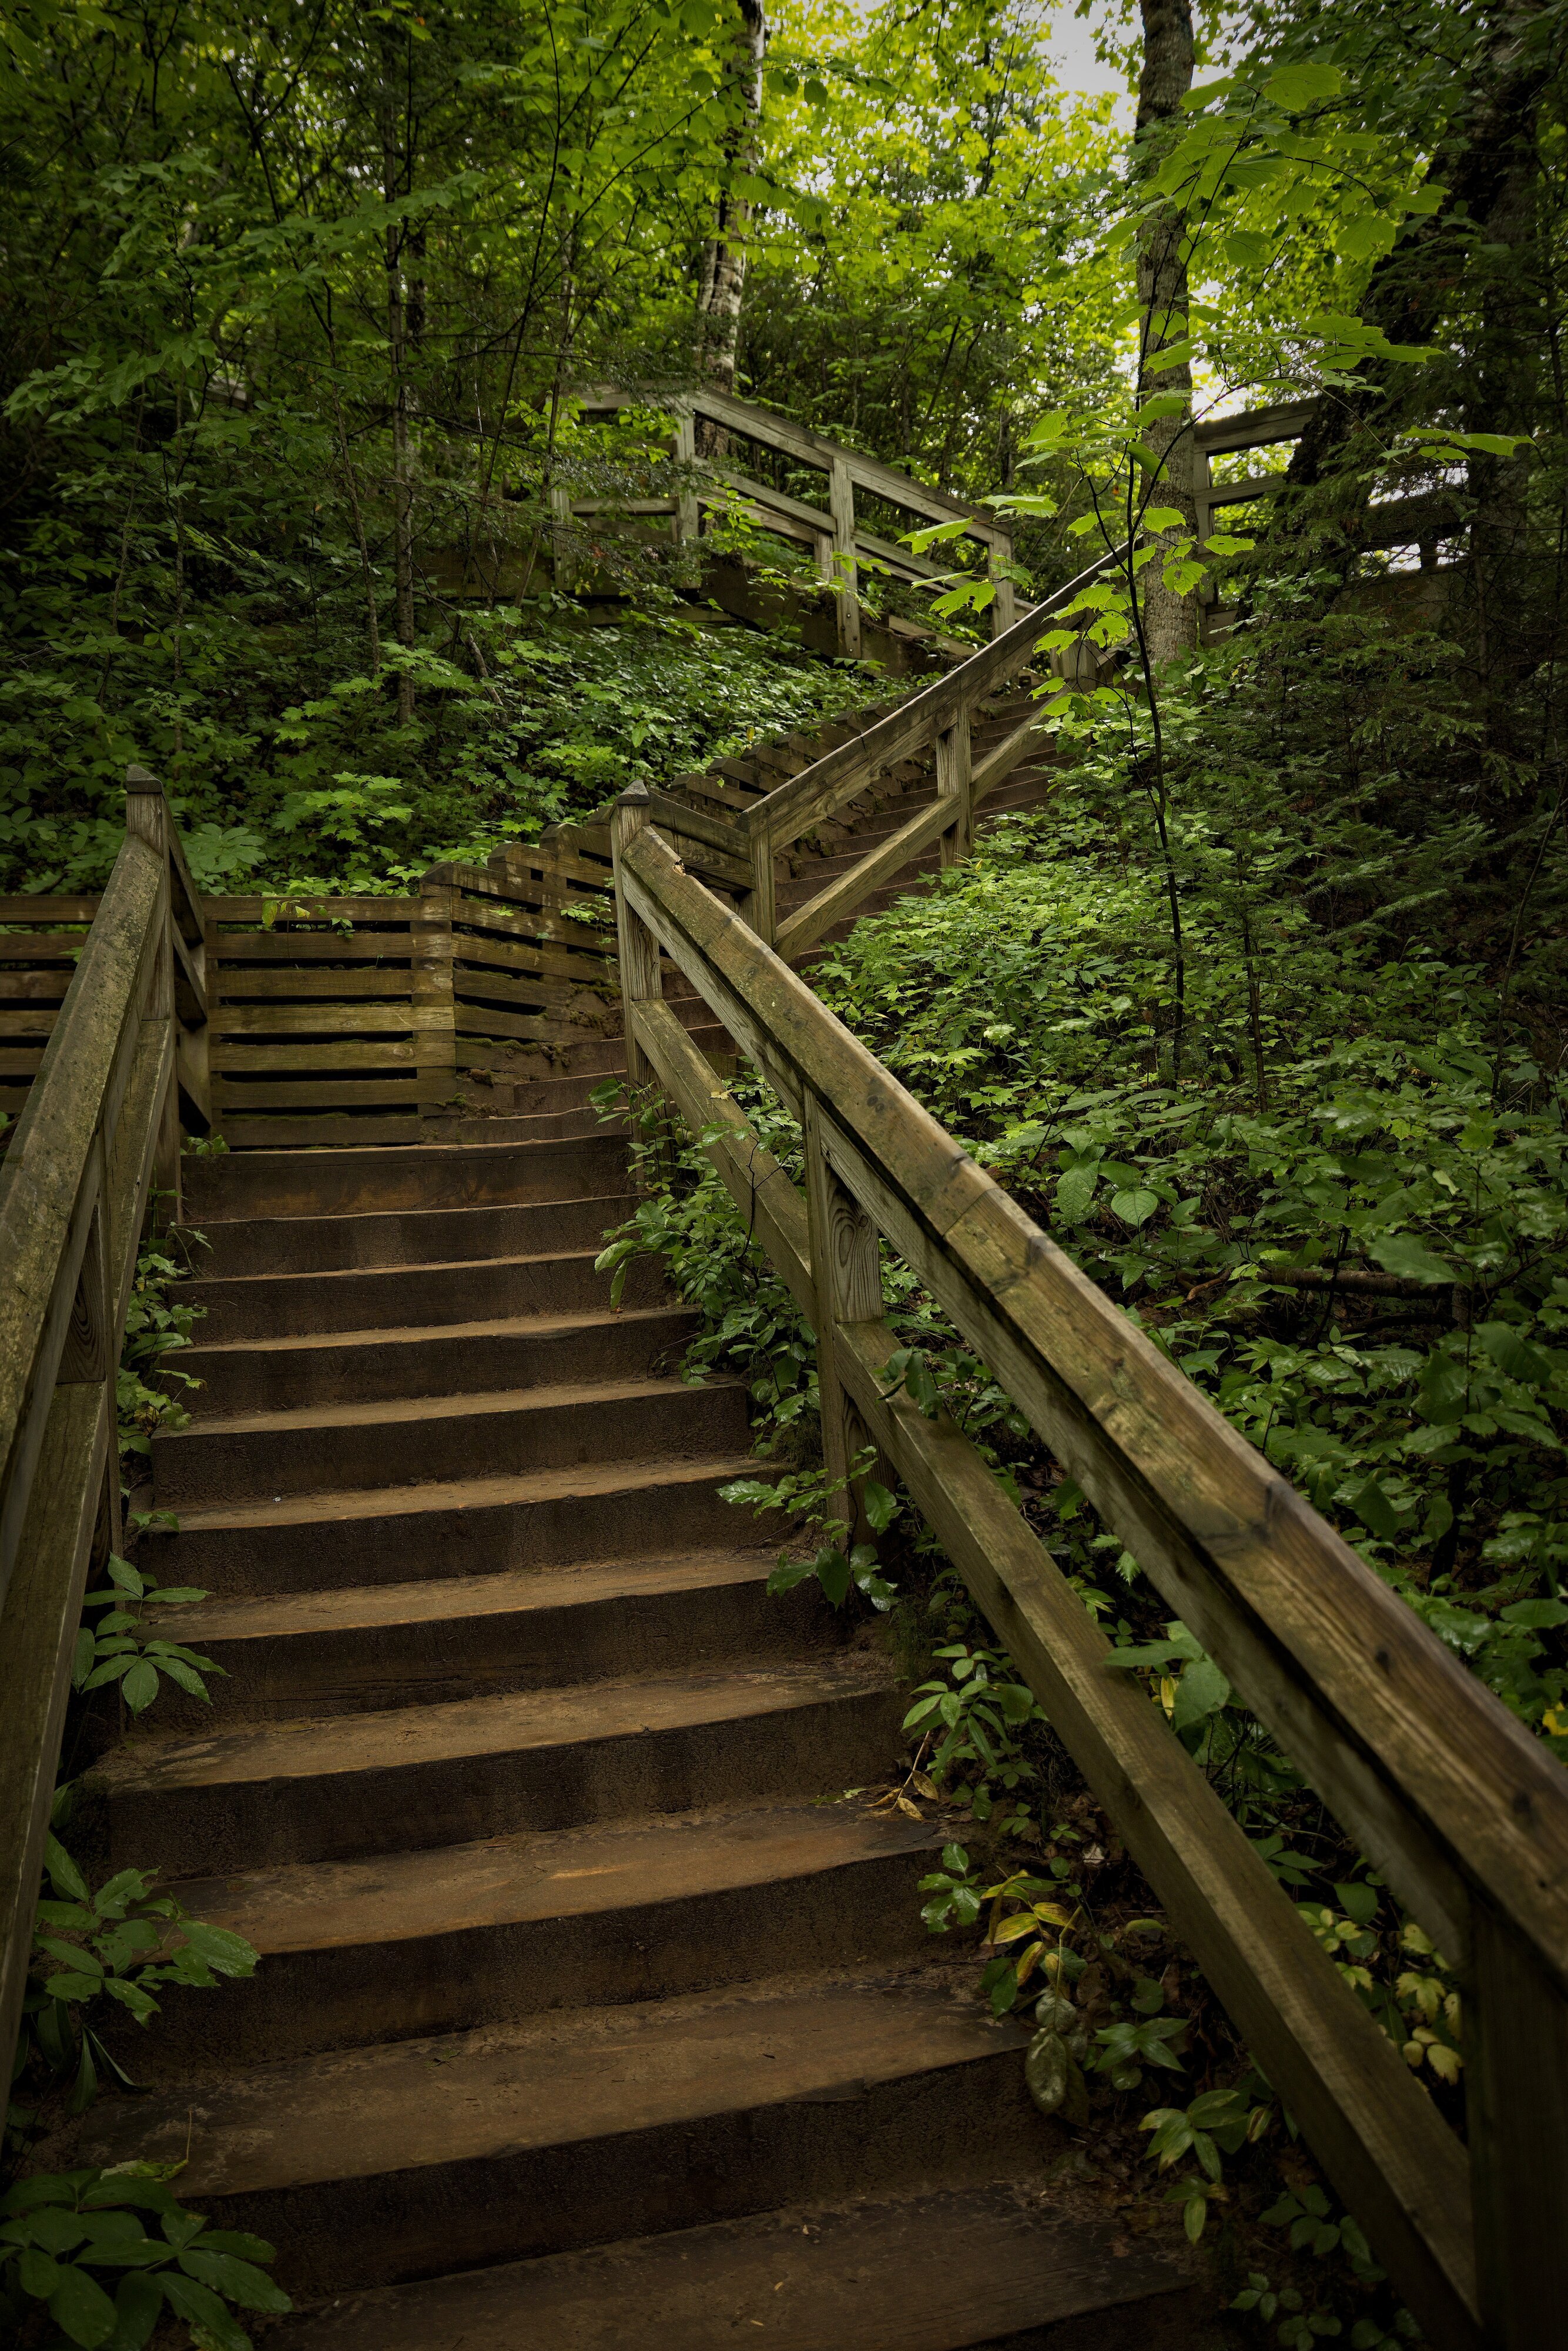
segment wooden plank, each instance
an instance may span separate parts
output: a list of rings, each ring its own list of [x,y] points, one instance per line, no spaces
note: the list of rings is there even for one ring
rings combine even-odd
[[[1568,1976],[1568,1782],[1523,1729],[1266,1461],[1057,1249],[780,962],[647,834],[630,846],[623,863],[628,895],[746,1050],[834,1105],[839,1172],[975,1345],[1100,1511],[1437,1944],[1462,1965],[1470,1896],[1488,1900],[1526,1942],[1561,1989]]]
[[[418,1103],[416,1075],[411,1068],[404,1080],[377,1079],[272,1082],[253,1087],[218,1073],[213,1081],[214,1114],[231,1113],[266,1113],[274,1110],[408,1107]]]
[[[357,1070],[378,1071],[415,1062],[418,1049],[413,1037],[330,1043],[301,1042],[275,1045],[224,1044],[214,1041],[211,1050],[211,1067],[215,1075],[251,1075],[271,1071],[346,1071]]]
[[[552,977],[516,977],[492,971],[480,971],[460,966],[455,975],[455,993],[459,1003],[470,1005],[490,1003],[543,1009],[546,1006],[564,1004],[580,991],[578,983]]]
[[[361,932],[353,935],[278,932],[267,930],[218,933],[214,940],[220,987],[229,985],[225,975],[235,969],[250,967],[376,965],[406,968],[412,954],[411,931],[405,925],[400,932]]]
[[[582,945],[539,943],[528,938],[510,938],[489,930],[476,935],[461,930],[455,934],[454,947],[457,968],[474,973],[502,971],[547,977],[580,988],[601,989],[606,985],[613,962],[610,942],[570,921],[562,926],[580,938]]]
[[[58,1009],[57,1005],[37,1003],[16,1008],[0,1008],[0,1038],[47,1038],[56,1022]]]
[[[71,1655],[87,1578],[94,1517],[108,1453],[109,1424],[106,1390],[100,1385],[59,1388],[49,1405],[15,1568],[0,1610],[0,1654],[5,1657],[5,1703],[0,1709],[0,2046],[15,2045],[31,1951],[33,1925],[69,1689]]]
[[[98,896],[47,896],[11,895],[0,897],[0,924],[26,925],[37,930],[73,924],[89,925],[95,918],[101,899]]]
[[[0,1263],[7,1271],[0,1289],[0,1579],[8,1579],[28,1501],[30,1483],[87,1233],[81,1220],[83,1185],[134,1013],[137,985],[160,904],[162,871],[144,845],[128,837],[120,851],[104,900],[43,1057],[0,1051],[0,1077],[37,1073],[0,1172]]]
[[[883,1395],[883,1366],[900,1341],[886,1324],[865,1320],[840,1324],[835,1357],[874,1438],[888,1455],[1128,1844],[1174,1923],[1351,2208],[1362,2220],[1435,2342],[1473,2346],[1469,2201],[1463,2152],[1375,2020],[1347,1991],[1242,1832],[1132,1677],[1105,1670],[1110,1644],[972,1447],[945,1417],[936,1423]],[[814,1299],[804,1205],[667,1006],[642,1005],[635,1014],[638,1040],[693,1133],[708,1134],[707,1154],[768,1258],[808,1313]]]
[[[427,1108],[452,1096],[457,1062],[454,970],[453,917],[456,893],[451,884],[438,878],[442,869],[434,868],[422,878],[419,913],[415,918],[415,952],[413,964],[413,1008],[418,1018],[413,1056],[420,1071],[422,1106]]]
[[[411,983],[408,969],[294,969],[271,967],[252,972],[225,966],[221,970],[222,986],[211,1018],[222,1023],[225,1006],[325,1002],[410,1001]]]
[[[455,1022],[457,1037],[548,1041],[559,1036],[559,1025],[547,1014],[530,1018],[496,1008],[461,1005],[457,1008]]]
[[[0,966],[0,1005],[26,1001],[58,1005],[66,996],[72,974],[68,967],[41,970],[32,969],[6,969]]]
[[[953,810],[939,800],[920,810],[852,867],[797,910],[779,926],[775,951],[787,961],[793,960],[940,835],[953,820]]]
[[[775,447],[826,472],[837,462],[847,467],[855,484],[894,506],[931,520],[963,519],[975,526],[973,536],[1007,540],[1008,533],[993,515],[917,482],[905,474],[769,411],[731,396],[705,390],[688,399],[692,410],[766,445]]]
[[[359,1116],[325,1112],[298,1118],[260,1116],[248,1113],[231,1117],[225,1125],[225,1138],[231,1150],[308,1148],[416,1144],[429,1138],[431,1129],[418,1114],[370,1111]]]
[[[3,967],[45,965],[63,968],[67,978],[87,939],[86,930],[58,933],[0,934],[0,987],[14,976]]]
[[[457,937],[513,938],[567,946],[580,953],[608,952],[596,928],[565,914],[515,905],[507,909],[478,905],[472,899],[462,901],[454,916]],[[610,913],[610,895],[588,897],[572,892],[568,902],[591,906],[598,915]]]
[[[392,1004],[308,1002],[303,1004],[275,1001],[258,1005],[224,1005],[214,1012],[212,1025],[215,1038],[254,1036],[273,1039],[287,1035],[369,1034],[408,1033],[422,1024],[422,1008],[408,1001]]]
[[[1313,413],[1315,403],[1310,400],[1252,410],[1231,417],[1200,421],[1194,426],[1193,438],[1197,448],[1209,455],[1274,444],[1284,440],[1300,438]]]
[[[1466,1986],[1466,2125],[1475,2186],[1481,2305],[1491,2344],[1525,2346],[1551,2342],[1568,2306],[1568,2022],[1560,1992],[1527,1949],[1479,1903],[1476,1905],[1473,1984]]]
[[[258,894],[209,897],[204,902],[210,921],[273,933],[278,925],[299,923],[344,923],[378,928],[405,925],[413,920],[417,898],[371,895],[309,898]]]
[[[1053,741],[1041,718],[1030,716],[973,762],[972,793],[976,806],[1034,751],[1045,748]]]
[[[831,752],[742,814],[738,821],[755,838],[765,834],[777,852],[856,796],[874,774],[923,747],[1004,680],[1027,665],[1049,621],[1120,558],[1119,553],[1102,556],[970,659]]]

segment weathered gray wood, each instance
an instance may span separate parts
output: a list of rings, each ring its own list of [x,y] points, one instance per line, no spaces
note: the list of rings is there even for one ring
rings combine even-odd
[[[957,668],[902,704],[744,812],[738,821],[751,836],[766,835],[781,850],[855,796],[871,777],[932,742],[962,711],[970,710],[1005,679],[1027,665],[1050,619],[1121,558],[1119,550],[1103,556],[1019,620],[1008,631]]]
[[[298,1033],[319,1037],[329,1034],[409,1032],[415,1027],[439,1024],[439,1007],[415,1006],[411,998],[392,1004],[325,1002],[313,998],[302,1003],[277,1000],[260,1004],[224,1004],[214,1012],[212,1024],[217,1038],[265,1037],[270,1039]]]
[[[431,1086],[438,1085],[441,1071],[455,1065],[444,1056],[444,1039],[438,1028],[432,1040],[430,1032],[410,1034],[397,1039],[385,1038],[334,1043],[307,1041],[280,1045],[228,1044],[215,1041],[211,1051],[211,1065],[214,1077],[253,1075],[267,1072],[382,1070],[406,1063],[436,1071]],[[421,1045],[431,1043],[429,1057],[421,1054]],[[445,1024],[446,1036],[453,1034],[450,1022]]]
[[[220,1072],[214,1074],[213,1088],[214,1113],[266,1113],[288,1110],[351,1111],[418,1106],[418,1079],[411,1065],[402,1081],[385,1077],[289,1081],[286,1080],[248,1086]]]
[[[418,898],[371,895],[309,898],[256,894],[210,897],[204,902],[210,916],[220,924],[261,931],[267,935],[284,935],[287,925],[307,922],[317,925],[363,925],[392,930],[408,925],[417,910]]]
[[[951,822],[941,835],[941,858],[944,868],[962,862],[969,854],[973,839],[973,788],[971,716],[967,710],[958,713],[951,726],[939,732],[935,740],[936,788],[939,802],[947,801]]]
[[[1313,403],[1309,401],[1274,405],[1228,417],[1199,422],[1194,427],[1193,437],[1197,446],[1210,455],[1271,444],[1300,436],[1312,413]]]
[[[0,1004],[9,1006],[22,1001],[57,1005],[63,999],[70,982],[71,967],[64,965],[47,969],[10,968],[0,966]]]
[[[758,939],[686,875],[653,835],[629,852],[623,871],[663,942],[747,1051],[831,1102],[843,1144],[839,1172],[920,1273],[1124,1541],[1440,1946],[1461,1959],[1470,1895],[1492,1902],[1561,1987],[1568,1969],[1568,1785],[1523,1729],[1262,1458],[1099,1292]]]
[[[1568,2305],[1568,2015],[1559,1986],[1541,1967],[1538,1958],[1479,1900],[1474,1910],[1473,1994],[1466,2001],[1466,2117],[1475,2187],[1480,2304],[1489,2345],[1524,2346],[1546,2344],[1560,2336]]]
[[[942,834],[953,823],[952,811],[939,801],[921,810],[853,866],[779,924],[774,944],[778,954],[787,961],[796,958]]]
[[[450,1101],[455,1092],[457,1064],[455,1008],[454,977],[455,892],[440,867],[422,877],[417,910],[412,919],[411,1009],[415,1020],[415,1042],[410,1050],[419,1070],[422,1108],[427,1113]],[[333,1064],[313,1059],[308,1066],[321,1068]]]
[[[663,986],[658,944],[639,918],[629,898],[618,883],[616,893],[619,956],[628,1082],[632,1088],[647,1084],[651,1073],[639,1043],[634,1014],[638,1006],[661,999]],[[628,851],[651,824],[651,797],[645,786],[635,785],[621,795],[615,804],[611,828],[615,874],[620,876]]]
[[[0,2048],[15,2047],[32,1946],[32,1931],[69,1688],[69,1666],[86,1582],[93,1520],[107,1460],[110,1426],[104,1385],[61,1386],[49,1402],[28,1508],[21,1529],[16,1567],[0,1604],[0,1654],[5,1659],[5,1703],[0,1708]]]
[[[261,1009],[273,1003],[410,1001],[411,985],[408,968],[370,968],[340,970],[270,966],[252,972],[226,965],[222,971],[222,990],[212,1016],[214,1026],[225,1026],[230,1013],[241,1004]]]
[[[0,1038],[18,1038],[47,1039],[57,1017],[57,1005],[37,1002],[20,1008],[0,1008]]]
[[[474,1037],[547,1042],[556,1032],[552,1020],[546,1014],[528,1017],[486,1005],[471,1005],[459,1002],[456,1009],[457,1061],[461,1067],[464,1058],[461,1040]]]
[[[0,897],[0,924],[25,924],[34,928],[75,924],[89,925],[94,919],[100,902],[99,896],[46,896],[11,895]]]
[[[879,1238],[873,1225],[839,1179],[822,1147],[819,1105],[810,1093],[804,1101],[803,1128],[809,1245],[814,1296],[810,1317],[816,1341],[821,1437],[826,1475],[840,1487],[840,1502],[829,1514],[846,1547],[862,1532],[862,1507],[851,1483],[852,1469],[865,1446],[865,1423],[839,1374],[840,1324],[882,1320],[883,1303]]]
[[[847,462],[836,457],[830,467],[830,505],[833,528],[834,588],[839,653],[846,658],[859,658],[862,638],[855,540],[855,520],[852,474]]]
[[[160,905],[162,877],[157,860],[141,841],[126,840],[0,1172],[0,1262],[7,1270],[0,1290],[0,1593],[10,1573],[57,1369],[88,1233],[90,1203],[84,1200],[98,1132],[131,1013],[138,976]]]
[[[763,833],[749,841],[750,887],[741,902],[745,919],[759,938],[772,944],[778,929],[775,856],[770,839]]]

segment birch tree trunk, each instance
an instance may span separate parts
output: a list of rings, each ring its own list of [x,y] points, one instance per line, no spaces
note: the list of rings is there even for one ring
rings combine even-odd
[[[1182,517],[1181,527],[1158,535],[1168,549],[1196,534],[1190,368],[1185,361],[1158,371],[1150,366],[1163,350],[1186,340],[1188,329],[1188,289],[1183,216],[1172,208],[1156,213],[1140,230],[1136,257],[1140,319],[1139,404],[1155,391],[1183,393],[1183,411],[1151,423],[1141,437],[1160,461],[1158,473],[1148,483],[1150,505],[1175,508]],[[1140,0],[1144,41],[1136,122],[1138,166],[1145,174],[1158,166],[1174,136],[1193,77],[1194,49],[1190,0]],[[1176,594],[1165,588],[1161,556],[1144,571],[1145,629],[1152,661],[1160,665],[1197,645],[1197,609],[1195,596]]]
[[[720,198],[713,237],[705,244],[697,299],[696,373],[700,381],[721,392],[734,392],[739,327],[747,265],[747,235],[751,208],[747,199],[732,196],[727,189]],[[739,0],[741,26],[736,43],[735,72],[741,99],[741,116],[725,141],[727,172],[748,171],[755,163],[761,110],[763,69],[768,31],[762,0]],[[702,455],[717,455],[722,437],[712,424],[699,419],[696,448]]]

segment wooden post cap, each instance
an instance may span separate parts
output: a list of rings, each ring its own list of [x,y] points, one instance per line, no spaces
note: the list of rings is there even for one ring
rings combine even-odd
[[[645,783],[640,780],[634,782],[619,794],[614,804],[618,808],[630,806],[634,808],[644,806],[649,802],[651,795]]]
[[[163,791],[162,782],[143,767],[132,762],[126,768],[125,785],[128,792],[151,792],[162,795]]]

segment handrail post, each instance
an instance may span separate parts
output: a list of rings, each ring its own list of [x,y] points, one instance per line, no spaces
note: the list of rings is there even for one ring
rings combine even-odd
[[[1013,581],[1004,567],[1011,561],[1011,541],[993,538],[987,541],[986,551],[987,570],[995,590],[990,611],[992,640],[1003,635],[1016,621],[1016,601]]]
[[[624,850],[652,821],[651,799],[646,787],[639,782],[620,795],[613,806],[611,829],[620,969],[628,1083],[633,1090],[653,1083],[653,1074],[635,1034],[634,1008],[640,1003],[661,999],[664,992],[658,942],[632,908],[625,894],[621,870]]]
[[[811,1320],[816,1337],[821,1421],[825,1469],[830,1480],[842,1481],[843,1510],[831,1513],[842,1527],[846,1550],[861,1532],[862,1505],[850,1482],[852,1467],[871,1439],[860,1412],[842,1384],[838,1365],[837,1333],[840,1322],[878,1322],[884,1311],[878,1233],[875,1224],[841,1182],[826,1156],[818,1100],[808,1088],[804,1095],[803,1114],[809,1242],[813,1298]]]
[[[166,1019],[177,1032],[174,979],[173,917],[170,850],[170,820],[162,783],[143,768],[133,763],[126,769],[126,831],[151,847],[162,864],[159,940],[154,979],[144,1011],[148,1016]],[[176,1085],[170,1084],[161,1111],[152,1165],[153,1205],[151,1222],[164,1228],[183,1222],[180,1114]]]
[[[746,847],[752,872],[751,887],[743,899],[740,909],[743,919],[764,943],[771,947],[777,935],[775,856],[772,840],[764,820],[747,828]]]
[[[697,495],[689,479],[678,487],[675,500],[674,536],[677,545],[696,539],[700,530],[700,518]],[[691,412],[676,410],[671,455],[677,465],[688,468],[695,465],[695,417]]]
[[[953,724],[936,737],[936,775],[938,799],[953,802],[955,820],[940,835],[940,860],[944,868],[962,862],[971,852],[973,831],[972,716],[967,708],[959,712]]]
[[[1473,1981],[1466,2001],[1466,2118],[1473,2188],[1477,2266],[1484,2343],[1492,2351],[1525,2351],[1553,2337],[1568,2307],[1568,2009],[1527,1948],[1478,1900],[1472,1906]]]
[[[859,658],[862,647],[861,621],[856,556],[853,482],[849,463],[835,457],[830,466],[830,506],[832,517],[839,651],[845,658]]]

